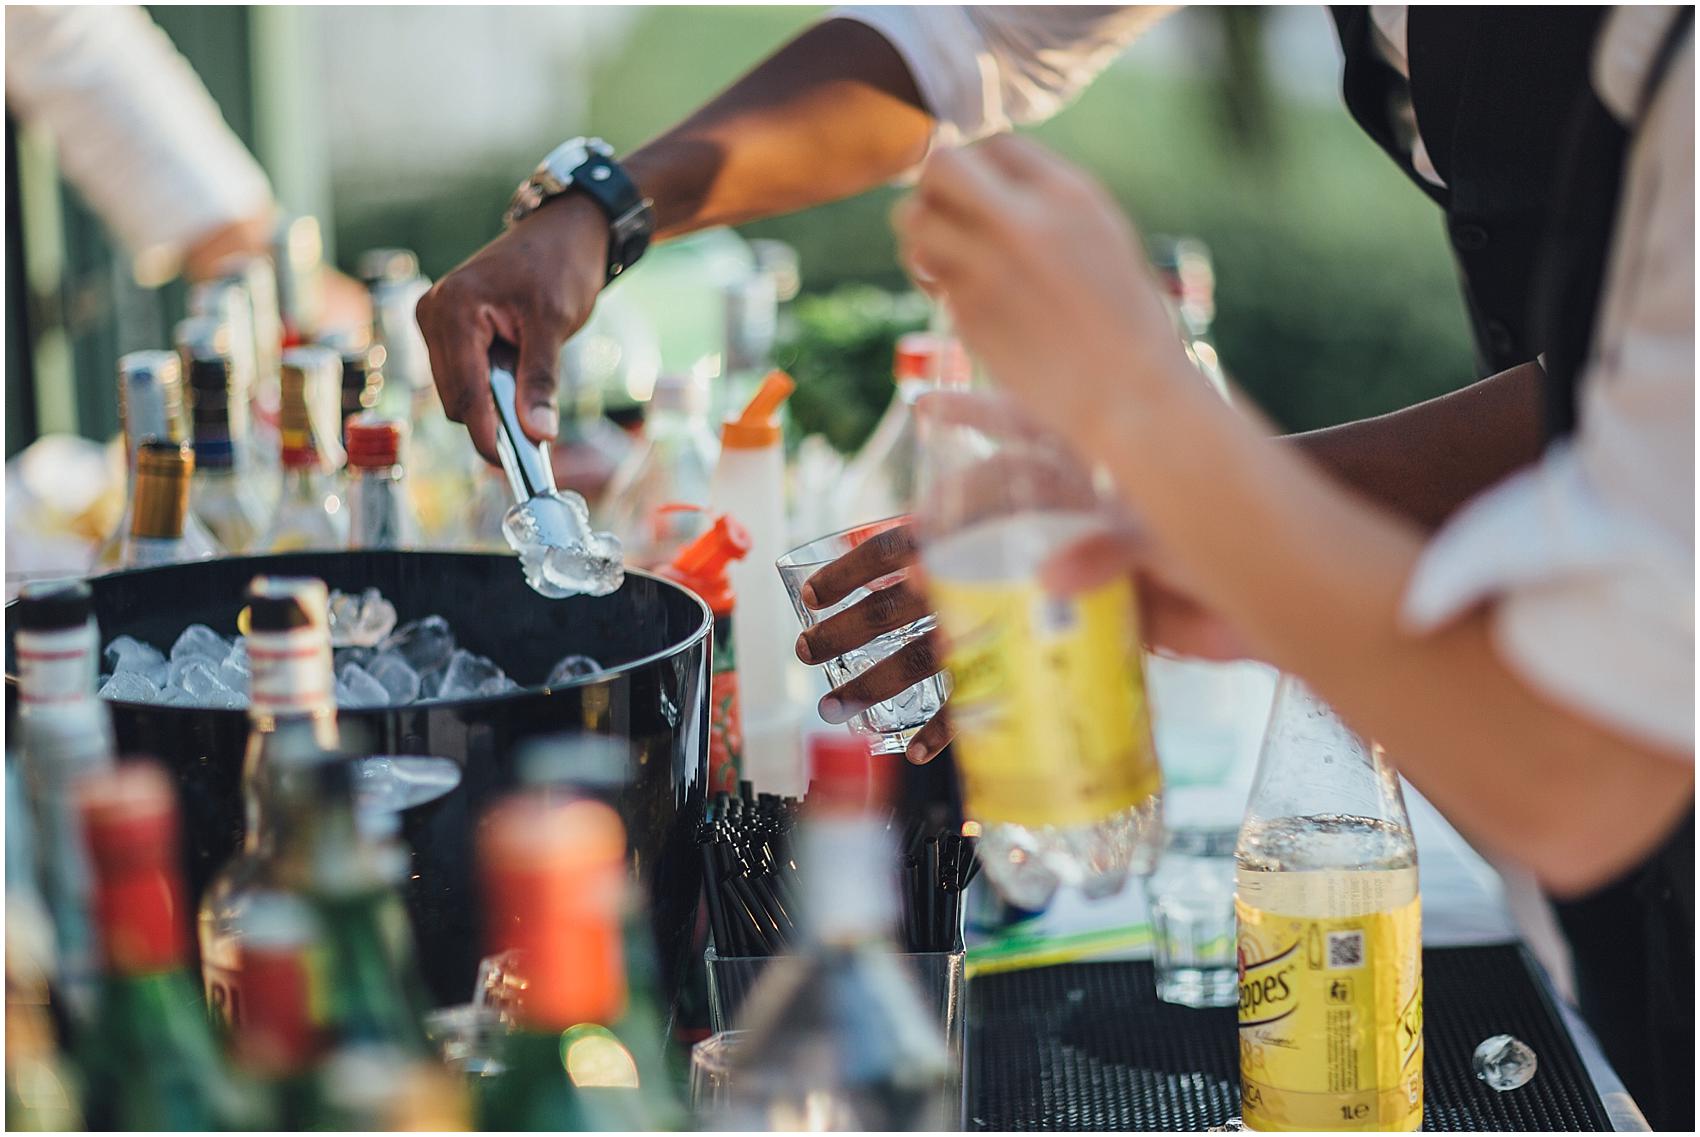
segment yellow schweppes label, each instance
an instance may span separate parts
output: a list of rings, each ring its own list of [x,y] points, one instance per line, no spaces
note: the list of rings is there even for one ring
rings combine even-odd
[[[946,657],[952,680],[951,715],[958,732],[956,748],[967,813],[977,820],[1034,826],[1087,824],[1144,802],[1160,789],[1161,780],[1148,719],[1133,586],[1124,579],[1072,597],[1055,597],[1032,583],[957,581],[931,576],[927,584],[949,643]]]
[[[1366,873],[1240,872],[1237,899],[1242,1116],[1248,1128],[1269,1131],[1366,1130],[1417,1130],[1422,1122],[1422,1044],[1420,911],[1415,868]],[[1370,912],[1326,901],[1347,895],[1395,900],[1394,905]],[[1322,914],[1330,906],[1341,915]]]

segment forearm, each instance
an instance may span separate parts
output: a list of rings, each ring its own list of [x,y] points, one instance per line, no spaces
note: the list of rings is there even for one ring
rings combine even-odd
[[[1543,444],[1542,406],[1544,371],[1532,361],[1500,373],[1462,389],[1386,415],[1292,436],[1290,441],[1320,465],[1362,493],[1428,529],[1436,528],[1468,499],[1539,457]]]
[[[1374,506],[1286,448],[1270,445],[1257,426],[1183,387],[1162,408],[1145,407],[1124,427],[1100,430],[1094,452],[1106,456],[1117,482],[1200,599],[1240,630],[1264,658],[1305,676],[1360,729],[1385,744],[1401,768],[1463,832],[1527,865],[1555,891],[1573,891],[1601,883],[1635,862],[1658,840],[1692,800],[1692,768],[1682,757],[1661,753],[1544,701],[1502,662],[1491,640],[1488,612],[1481,610],[1436,634],[1418,637],[1400,630],[1399,602],[1424,540],[1416,524]]]
[[[643,192],[655,202],[658,234],[666,238],[711,225],[727,224],[792,211],[858,193],[895,177],[924,157],[933,126],[909,71],[895,49],[878,32],[851,20],[829,20],[804,32],[676,127],[629,155],[624,161]]]

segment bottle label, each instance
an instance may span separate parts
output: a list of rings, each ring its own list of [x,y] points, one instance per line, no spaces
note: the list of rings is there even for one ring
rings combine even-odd
[[[967,813],[978,821],[1038,826],[1087,825],[1144,802],[1160,789],[1161,779],[1148,722],[1134,594],[1131,583],[1123,579],[1071,597],[1054,597],[1034,582],[977,582],[943,579],[934,574],[927,585],[948,638],[947,661],[954,686],[950,714],[958,731],[957,754]]]
[[[84,626],[45,632],[18,631],[15,636],[15,652],[19,677],[19,700],[29,706],[73,702],[89,698],[94,692],[96,679],[95,660],[97,637],[93,622]]]
[[[313,714],[333,709],[333,664],[328,634],[324,626],[305,626],[285,632],[255,632],[248,636],[248,648],[251,674],[250,717],[257,718]]]
[[[1422,1121],[1423,1059],[1420,906],[1414,868],[1371,872],[1240,872],[1236,900],[1238,920],[1239,1020],[1243,1118],[1248,1128],[1266,1131],[1413,1131]],[[1394,902],[1375,911],[1367,908],[1379,900]],[[1328,908],[1351,915],[1318,915]]]
[[[708,795],[721,791],[736,793],[742,767],[742,733],[730,616],[716,619],[713,631],[713,650],[711,674]]]

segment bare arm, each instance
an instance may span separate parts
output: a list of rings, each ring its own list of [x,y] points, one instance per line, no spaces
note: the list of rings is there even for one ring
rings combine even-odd
[[[1288,439],[1304,453],[1352,487],[1428,529],[1436,528],[1468,499],[1539,457],[1543,446],[1542,393],[1544,373],[1538,363],[1530,362],[1497,374],[1456,391],[1386,415],[1292,436]]]

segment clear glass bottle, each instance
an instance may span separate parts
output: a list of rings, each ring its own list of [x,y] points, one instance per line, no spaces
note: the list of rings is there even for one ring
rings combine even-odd
[[[334,417],[341,366],[338,354],[322,347],[292,348],[284,353],[280,415],[284,479],[280,498],[261,548],[271,552],[341,549],[347,545],[349,529],[347,512],[331,471],[341,462]]]
[[[224,552],[200,524],[191,525],[189,502],[195,466],[194,449],[188,444],[149,439],[138,447],[136,474],[127,538],[123,544],[121,558],[124,568],[141,568],[215,558]]]
[[[1065,442],[1038,430],[1005,398],[991,393],[943,392],[924,396],[916,406],[924,439],[923,494],[917,513],[926,586],[950,645],[946,658],[954,685],[951,708],[965,811],[985,829],[978,851],[989,880],[1017,908],[1041,909],[1061,883],[1098,897],[1119,891],[1130,873],[1149,873],[1162,847],[1161,775],[1153,745],[1133,582],[1125,576],[1069,597],[1049,593],[1040,582],[1041,567],[1058,550],[1115,526],[1113,510]]]
[[[938,1014],[929,1009],[915,979],[895,952],[897,847],[880,811],[882,793],[868,794],[869,771],[890,771],[887,762],[872,767],[865,742],[854,736],[816,736],[811,739],[812,782],[807,815],[799,829],[797,859],[804,875],[801,904],[808,939],[796,954],[777,957],[765,967],[743,1005],[738,1024],[746,1033],[733,1058],[731,1124],[755,1130],[869,1131],[935,1131],[955,1128],[952,1061]]]
[[[14,649],[18,678],[17,726],[22,768],[32,815],[39,892],[55,931],[60,989],[74,1018],[85,1018],[92,1009],[98,969],[96,936],[91,908],[91,879],[75,795],[79,783],[112,766],[114,741],[109,711],[96,694],[98,639],[89,588],[79,581],[25,584],[14,607]]]
[[[178,347],[184,356],[193,408],[191,415],[194,442],[195,468],[190,491],[190,514],[209,529],[225,550],[236,555],[248,551],[262,532],[268,515],[249,461],[249,399],[246,389],[236,381],[233,357],[226,348],[230,328],[209,318],[199,317],[181,322],[177,330]]]
[[[248,589],[250,691],[248,740],[243,764],[244,834],[242,848],[222,867],[203,893],[198,912],[197,927],[207,1004],[230,1027],[239,1027],[245,1000],[241,924],[252,910],[291,890],[283,875],[286,861],[305,857],[306,827],[315,802],[314,768],[334,759],[340,740],[333,697],[333,661],[327,615],[328,593],[322,581],[303,578],[256,577]]]
[[[283,331],[277,296],[277,276],[269,256],[239,254],[222,259],[214,268],[221,280],[240,282],[247,309],[248,327],[252,334],[253,374],[249,393],[248,476],[258,497],[265,503],[268,516],[278,494],[281,477],[278,412]],[[216,316],[213,293],[202,298],[192,291],[188,307],[192,316]],[[208,311],[196,301],[204,298]]]
[[[107,572],[125,565],[124,551],[131,527],[137,489],[137,460],[142,443],[152,440],[186,443],[191,436],[181,362],[176,353],[163,351],[138,351],[121,356],[118,365],[118,403],[126,454],[127,473],[126,504],[119,521],[96,555],[95,572]],[[217,541],[192,514],[184,522],[184,536],[191,548],[218,551]]]
[[[1423,1063],[1420,904],[1416,848],[1397,775],[1378,746],[1360,740],[1303,682],[1289,676],[1279,686],[1237,848],[1236,900],[1240,981],[1239,1022],[1243,1119],[1249,1129],[1410,1131],[1421,1128]]]
[[[349,417],[345,430],[348,459],[348,497],[351,549],[392,549],[412,547],[418,543],[418,527],[406,489],[405,471],[401,463],[403,424],[368,412]]]
[[[340,378],[340,411],[338,420],[344,426],[343,441],[347,446],[346,427],[353,416],[372,411],[379,404],[384,384],[383,365],[387,354],[382,345],[371,343],[367,332],[363,329],[358,333],[351,333],[341,337],[345,341],[338,346],[341,363]]]
[[[606,495],[600,525],[620,538],[629,563],[648,570],[668,563],[685,543],[703,530],[709,485],[720,453],[720,443],[707,419],[708,389],[703,379],[684,375],[663,375],[657,380],[644,421],[644,441],[628,453],[615,472]],[[696,510],[667,508],[676,505],[700,507]]]
[[[966,387],[972,377],[968,358],[958,341],[928,332],[913,332],[901,336],[896,345],[893,373],[896,391],[871,435],[847,467],[844,480],[845,512],[842,521],[845,526],[861,524],[909,512],[914,507],[919,451],[912,408],[917,399],[928,390],[943,387]]]
[[[1152,263],[1169,299],[1179,333],[1188,356],[1223,398],[1229,398],[1228,380],[1210,334],[1210,328],[1215,313],[1213,267],[1208,247],[1199,239],[1156,236],[1149,241]]]
[[[626,915],[626,846],[624,826],[609,805],[578,796],[557,797],[537,789],[508,798],[491,810],[480,830],[479,855],[490,949],[511,959],[523,988],[512,1010],[513,1028],[503,1049],[504,1072],[483,1086],[481,1127],[493,1130],[650,1130],[679,1128],[685,1119],[663,1060],[664,1030],[650,991],[633,988],[649,977],[628,967],[622,926]]]
[[[313,343],[319,334],[322,310],[323,238],[317,218],[309,216],[288,216],[280,219],[274,233],[272,258],[276,279],[276,296],[281,323],[282,345],[287,348]]]
[[[83,1038],[81,1067],[86,1079],[85,1113],[91,1128],[137,1131],[227,1130],[269,1127],[259,1098],[227,1066],[192,978],[176,804],[170,776],[152,762],[129,762],[89,778],[80,791],[79,803],[95,878],[104,966],[100,1003],[93,1028]]]

